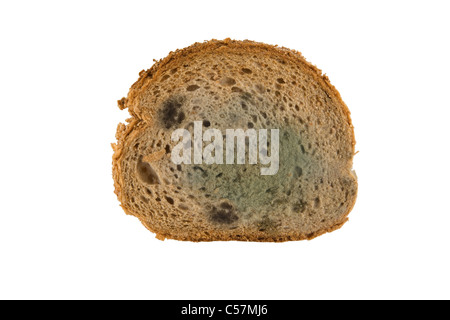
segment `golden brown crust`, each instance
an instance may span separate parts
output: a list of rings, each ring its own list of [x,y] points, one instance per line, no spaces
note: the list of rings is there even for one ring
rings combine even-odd
[[[197,242],[220,241],[230,241],[275,242],[297,241],[302,240],[311,240],[326,233],[334,231],[341,228],[348,220],[346,216],[344,220],[336,224],[331,227],[307,234],[287,232],[281,236],[273,236],[261,234],[256,234],[250,233],[246,234],[218,233],[212,234],[207,237],[203,234],[200,233],[196,234],[189,234],[189,236],[184,236],[177,234],[171,234],[159,233],[151,225],[140,219],[141,223],[150,231],[156,234],[156,238],[163,241],[166,239]]]
[[[249,52],[253,54],[270,53],[277,56],[281,59],[288,59],[301,66],[303,71],[311,75],[337,104],[341,106],[352,133],[352,146],[354,155],[355,139],[349,109],[343,101],[339,93],[326,76],[317,67],[306,61],[300,52],[286,48],[247,40],[240,41],[228,39],[221,40],[212,40],[201,43],[195,43],[188,47],[171,52],[164,58],[155,62],[149,70],[142,70],[139,74],[139,78],[132,86],[127,96],[118,101],[118,106],[121,110],[128,108],[131,118],[127,120],[128,124],[119,124],[116,133],[117,143],[112,145],[114,151],[112,164],[115,192],[126,214],[138,216],[126,205],[126,201],[123,197],[122,189],[124,185],[123,177],[121,173],[121,164],[123,160],[124,150],[128,141],[132,141],[134,136],[139,134],[139,129],[144,127],[144,123],[151,123],[152,119],[142,112],[139,107],[139,97],[152,82],[165,72],[189,56],[205,54],[211,52],[226,52],[232,50],[236,51]],[[157,239],[163,240],[167,238],[171,239],[193,241],[227,241],[231,240],[242,241],[254,241],[277,242],[296,240],[309,240],[328,232],[339,229],[348,219],[348,215],[356,202],[356,196],[341,220],[328,228],[307,234],[290,232],[280,236],[273,236],[261,234],[241,234],[237,235],[229,232],[225,233],[217,232],[207,237],[203,234],[194,234],[184,235],[165,233],[155,230],[151,224],[138,217],[145,227],[155,234]],[[148,157],[155,157],[160,156],[155,154]]]

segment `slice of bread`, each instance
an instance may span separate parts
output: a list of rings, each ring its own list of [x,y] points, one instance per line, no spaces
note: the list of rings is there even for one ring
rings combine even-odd
[[[355,202],[357,193],[357,179],[352,169],[355,141],[349,110],[326,76],[296,51],[251,41],[237,41],[227,39],[196,43],[189,47],[173,52],[146,71],[141,71],[139,79],[132,86],[127,96],[118,102],[120,110],[127,108],[131,115],[126,124],[119,124],[116,135],[117,143],[113,145],[113,175],[116,194],[125,212],[136,217],[161,240],[166,238],[193,241],[234,240],[251,241],[283,241],[309,239],[340,228],[345,222]],[[231,164],[223,163],[206,164],[200,157],[201,163],[175,163],[171,153],[179,143],[171,137],[176,129],[185,129],[191,134],[199,123],[203,133],[210,128],[218,129],[224,136],[225,145],[227,129],[279,130],[279,167],[277,173],[270,175],[261,174],[261,169],[268,166],[257,159],[256,163]]]

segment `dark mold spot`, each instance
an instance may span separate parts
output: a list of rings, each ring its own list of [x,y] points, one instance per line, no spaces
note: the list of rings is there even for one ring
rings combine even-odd
[[[233,223],[239,219],[234,208],[230,203],[226,202],[222,202],[219,206],[220,207],[212,207],[211,211],[210,212],[210,217],[211,221],[220,224],[226,224],[228,225]]]
[[[306,202],[305,202],[301,200],[300,201],[294,204],[292,208],[293,211],[295,212],[299,212],[303,213],[306,209]]]
[[[206,171],[207,170],[205,170],[199,166],[195,166],[193,167],[194,171],[201,171],[201,176],[205,178],[209,175],[208,174]],[[201,190],[205,190],[207,189],[203,189]],[[202,188],[204,188],[203,186]]]
[[[185,118],[185,113],[181,109],[184,102],[185,98],[181,96],[177,96],[175,97],[171,97],[164,102],[161,111],[161,118],[165,125],[166,129],[170,129],[174,125],[178,123],[179,125]]]

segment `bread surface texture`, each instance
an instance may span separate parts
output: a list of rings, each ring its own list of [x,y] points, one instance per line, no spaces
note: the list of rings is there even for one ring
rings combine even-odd
[[[127,96],[118,101],[119,109],[128,109],[131,117],[118,125],[116,135],[117,142],[113,144],[113,175],[115,192],[126,214],[136,216],[159,240],[170,239],[193,241],[266,241],[275,242],[310,239],[339,228],[346,222],[357,197],[357,178],[352,168],[355,151],[355,138],[349,110],[334,87],[320,70],[305,60],[299,52],[285,48],[247,40],[241,41],[226,39],[196,43],[186,48],[172,52],[165,58],[155,62],[150,69],[141,71],[138,79],[131,87]],[[175,163],[173,156],[179,144],[172,136],[175,130],[184,129],[193,135],[200,126],[203,133],[212,128],[223,133],[223,147],[227,145],[226,129],[241,129],[246,132],[268,130],[267,153],[275,141],[271,129],[278,129],[278,168],[275,174],[265,175],[260,173],[269,165],[257,160],[251,164],[249,136],[245,139],[246,150],[244,163],[237,163],[237,151],[234,164],[226,163],[224,150],[223,163],[195,162],[192,157],[190,163]],[[209,143],[200,141],[203,150]]]

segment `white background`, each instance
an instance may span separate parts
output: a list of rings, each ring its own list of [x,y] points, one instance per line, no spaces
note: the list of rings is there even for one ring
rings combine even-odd
[[[447,1],[190,1],[2,1],[0,5],[0,140],[0,299],[422,299],[449,299],[450,276],[449,141],[450,7]],[[133,217],[124,214],[114,193],[111,170],[112,152],[116,126],[129,115],[117,108],[116,101],[126,95],[139,72],[174,50],[202,40],[227,38],[254,40],[296,49],[327,74],[351,110],[359,152],[353,162],[359,179],[359,195],[349,222],[341,229],[312,240],[277,244],[232,242],[198,243],[158,240]]]

